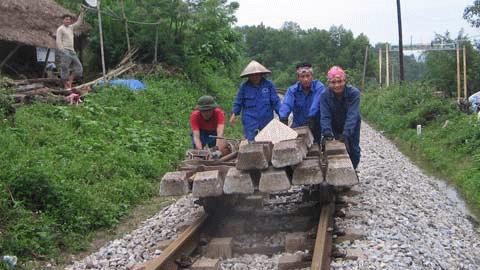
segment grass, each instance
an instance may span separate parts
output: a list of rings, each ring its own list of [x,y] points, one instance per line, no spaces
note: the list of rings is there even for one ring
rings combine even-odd
[[[381,89],[375,89],[365,92],[362,101],[362,115],[379,130],[383,130],[387,136],[394,140],[412,159],[421,163],[426,170],[433,174],[446,179],[458,189],[474,212],[478,213],[480,208],[480,154],[478,150],[480,146],[480,123],[475,115],[470,115],[460,112],[453,101],[435,96],[434,90],[427,85],[421,84],[408,84],[401,87],[397,86]],[[418,137],[416,130],[416,125],[422,125],[422,134]]]

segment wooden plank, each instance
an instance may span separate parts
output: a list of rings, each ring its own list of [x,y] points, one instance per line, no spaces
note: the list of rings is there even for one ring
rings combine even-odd
[[[195,248],[199,238],[199,233],[206,220],[208,216],[206,213],[200,217],[191,225],[175,240],[166,248],[160,256],[151,260],[147,262],[144,269],[147,270],[175,270],[179,267],[174,261],[183,255],[188,255],[193,252]]]
[[[323,270],[330,269],[330,258],[332,242],[332,231],[334,230],[329,230],[329,228],[333,228],[333,217],[335,206],[333,202],[322,207],[321,213],[318,226],[313,256],[312,259],[311,270]]]
[[[17,45],[14,49],[9,52],[9,53],[0,64],[0,72],[2,68],[15,53],[22,45],[21,44],[17,44]]]

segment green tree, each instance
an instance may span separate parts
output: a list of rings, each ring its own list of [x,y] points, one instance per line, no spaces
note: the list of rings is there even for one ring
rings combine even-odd
[[[477,28],[480,27],[480,0],[475,0],[473,4],[469,6],[467,6],[464,10],[463,18],[467,20],[472,26]]]

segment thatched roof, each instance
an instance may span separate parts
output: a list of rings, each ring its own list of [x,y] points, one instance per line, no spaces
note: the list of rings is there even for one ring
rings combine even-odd
[[[39,47],[56,48],[55,39],[56,29],[63,23],[62,15],[66,14],[75,15],[52,0],[0,0],[0,40],[4,40]],[[88,27],[82,27],[81,32],[87,31]]]

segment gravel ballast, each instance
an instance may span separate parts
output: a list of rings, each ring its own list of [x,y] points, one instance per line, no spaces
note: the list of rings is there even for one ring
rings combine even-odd
[[[340,250],[356,250],[360,252],[357,260],[335,259],[331,264],[331,269],[480,269],[480,241],[478,229],[473,226],[463,206],[449,196],[447,188],[438,185],[440,180],[425,174],[398,151],[396,147],[378,132],[362,122],[361,146],[362,156],[359,168],[360,184],[354,188],[362,192],[351,199],[357,202],[345,209],[346,217],[336,219],[336,226],[342,229],[363,232],[365,239],[346,242],[335,245]],[[136,264],[144,262],[160,254],[158,242],[176,238],[181,227],[192,222],[202,210],[193,203],[193,197],[187,196],[179,200],[144,222],[139,228],[122,238],[110,242],[98,251],[68,267],[69,270],[84,269],[132,269]],[[244,255],[223,261],[221,265],[221,269],[243,269],[247,270],[276,269],[279,255],[268,257],[264,255]]]
[[[480,241],[478,232],[469,220],[468,214],[460,203],[449,197],[445,188],[440,188],[440,180],[425,174],[408,159],[389,141],[366,123],[362,123],[361,145],[362,149],[362,157],[360,167],[360,184],[356,189],[361,189],[361,194],[354,197],[358,203],[347,209],[347,219],[336,218],[336,225],[341,228],[363,231],[367,237],[363,240],[357,240],[350,244],[338,244],[339,249],[360,249],[364,255],[356,260],[338,260],[331,263],[333,269],[480,269]]]

